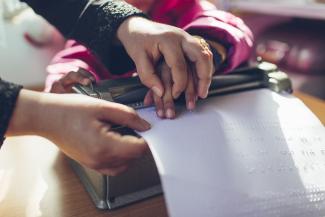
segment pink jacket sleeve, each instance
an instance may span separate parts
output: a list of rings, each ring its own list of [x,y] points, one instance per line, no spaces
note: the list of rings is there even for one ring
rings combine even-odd
[[[227,59],[226,66],[223,70],[224,73],[235,68],[245,61],[249,58],[253,42],[253,37],[251,32],[241,19],[233,15],[223,11],[218,10],[214,5],[205,1],[195,0],[157,0],[153,8],[150,13],[151,18],[155,21],[172,25],[182,28],[192,34],[199,35],[207,39],[214,40],[224,45],[227,49]],[[70,71],[74,70],[79,67],[86,69],[98,80],[103,79],[111,79],[130,76],[131,73],[121,76],[115,76],[108,71],[96,58],[88,49],[74,41],[69,41],[64,50],[58,53],[47,70],[49,74],[46,81],[46,91],[49,91],[52,84]]]
[[[51,62],[47,68],[48,75],[45,82],[45,92],[49,92],[54,82],[58,80],[68,73],[72,71],[76,71],[80,68],[82,68],[91,73],[91,74],[95,79],[97,81],[105,79],[112,79],[128,77],[132,76],[133,72],[127,73],[123,75],[115,75],[110,73],[106,68],[98,59],[95,55],[91,53],[91,51],[84,46],[73,40],[68,40],[64,49],[58,53],[56,55]]]
[[[177,26],[193,34],[199,35],[207,39],[214,40],[224,45],[228,49],[226,68],[223,69],[226,72],[235,68],[245,61],[247,61],[250,55],[253,44],[253,36],[250,30],[241,19],[229,13],[219,10],[212,4],[206,1],[194,0],[160,0],[160,3],[158,3],[152,13],[153,19],[159,22],[165,23]]]

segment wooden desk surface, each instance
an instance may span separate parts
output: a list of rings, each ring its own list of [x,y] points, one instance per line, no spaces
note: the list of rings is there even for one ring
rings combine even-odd
[[[52,143],[42,138],[33,136],[8,138],[0,152],[0,217],[36,217],[40,216],[49,217],[94,217],[98,216],[117,217],[166,217],[167,213],[162,195],[155,198],[111,212],[104,212],[96,209],[76,176],[70,168],[66,159],[57,149]],[[325,102],[300,93],[295,94],[306,103],[325,125]]]

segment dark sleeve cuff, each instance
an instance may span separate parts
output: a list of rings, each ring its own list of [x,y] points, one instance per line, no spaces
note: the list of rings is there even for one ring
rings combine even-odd
[[[22,87],[23,86],[21,86],[6,82],[0,79],[0,148],[2,144],[4,139],[4,136],[7,130],[9,123],[10,120],[14,110],[17,98]]]
[[[129,71],[135,68],[134,64],[122,46],[114,45],[113,41],[116,41],[116,33],[121,23],[128,18],[132,16],[137,16],[146,17],[146,15],[141,11],[123,1],[95,1],[89,5],[82,15],[70,37],[86,45],[101,61],[113,74],[121,74]]]

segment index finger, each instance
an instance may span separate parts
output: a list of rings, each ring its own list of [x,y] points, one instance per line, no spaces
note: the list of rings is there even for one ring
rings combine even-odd
[[[149,149],[149,147],[144,139],[126,135],[127,136],[122,136],[115,141],[116,142],[114,146],[112,147],[113,149],[111,150],[113,155],[118,156],[121,158],[129,161],[140,157],[146,153]]]
[[[150,124],[139,116],[135,111],[135,110],[127,106],[120,104],[102,101],[101,109],[97,112],[100,117],[102,121],[106,121],[123,126],[125,126],[138,131],[145,131],[149,129],[150,129]]]
[[[155,70],[152,62],[146,53],[139,53],[135,61],[136,66],[138,74],[140,78],[141,82],[153,91],[159,96],[161,97],[163,95],[164,89],[159,77],[158,76],[155,72]]]
[[[188,76],[188,71],[187,62],[185,58],[184,53],[179,43],[175,48],[175,44],[167,42],[165,44],[161,44],[159,48],[161,52],[164,57],[166,63],[170,69],[173,82],[172,93],[172,94],[174,98],[178,98],[181,93],[186,89]]]

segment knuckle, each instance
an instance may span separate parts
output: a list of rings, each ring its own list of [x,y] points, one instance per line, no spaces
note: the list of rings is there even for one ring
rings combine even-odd
[[[178,71],[182,72],[186,72],[187,68],[187,67],[186,63],[180,60],[178,60],[173,63],[173,68]]]
[[[211,51],[209,50],[203,50],[205,51],[201,52],[200,58],[205,61],[209,61],[213,59],[213,55]]]
[[[160,38],[167,40],[174,40],[176,36],[178,39],[178,32],[174,30],[174,27],[173,30],[168,30],[164,31],[161,35],[162,37]]]
[[[173,103],[173,98],[171,94],[166,94],[165,96],[164,94],[163,100],[164,104],[168,104]]]
[[[206,53],[206,54],[210,60],[213,60],[213,54],[211,50],[207,50]]]

